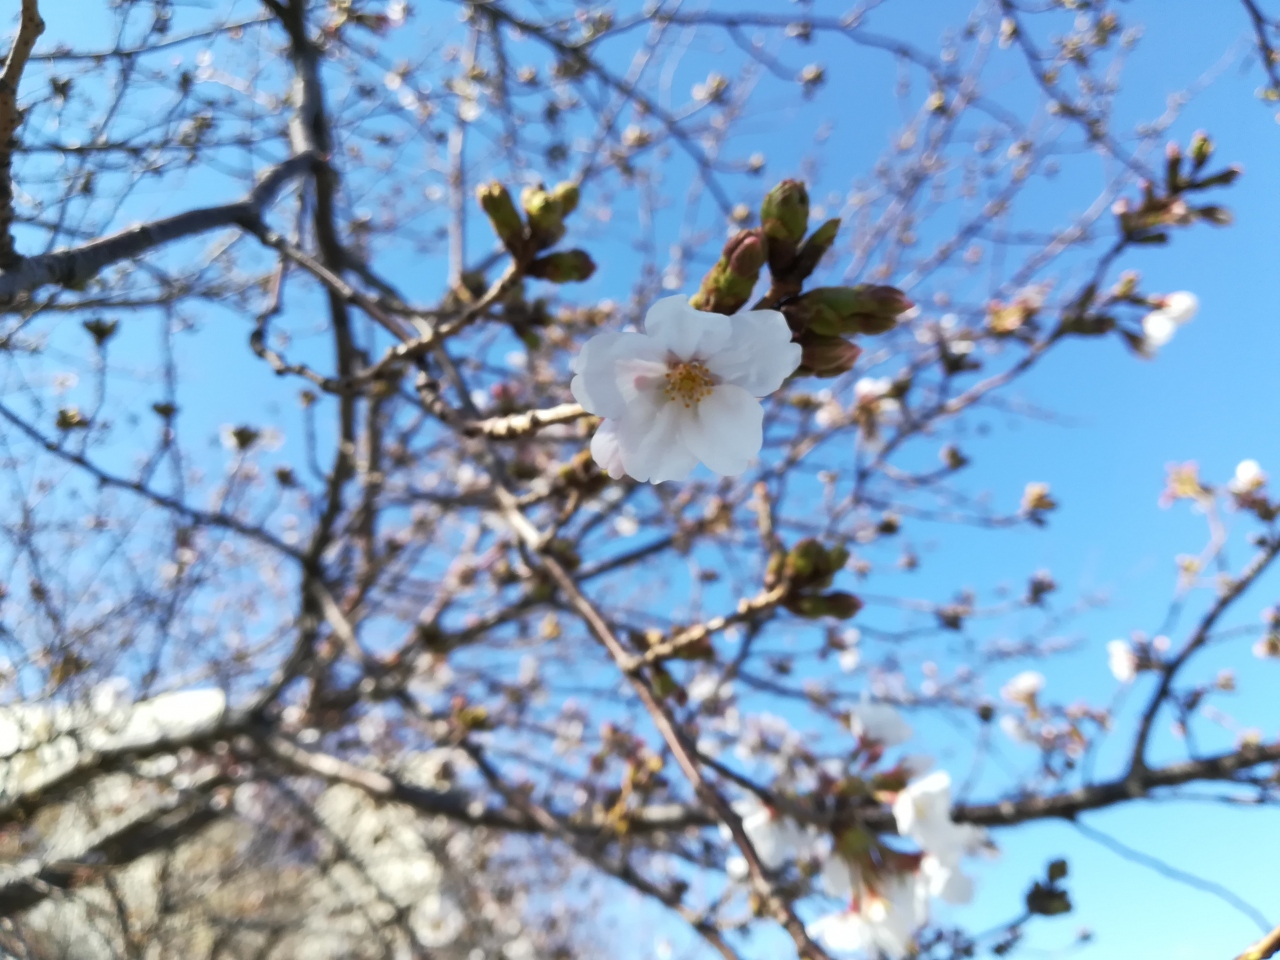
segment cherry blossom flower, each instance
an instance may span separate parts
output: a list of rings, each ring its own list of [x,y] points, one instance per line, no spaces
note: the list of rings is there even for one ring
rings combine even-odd
[[[745,471],[762,446],[763,409],[758,399],[776,391],[800,363],[801,347],[793,343],[784,317],[776,311],[747,311],[731,317],[695,310],[682,295],[658,300],[646,314],[643,333],[609,332],[591,337],[573,362],[572,394],[587,411],[606,419],[591,443],[592,456],[615,479],[625,473],[638,480],[656,483],[687,478],[699,461],[721,475],[735,476]]]
[[[1247,495],[1256,492],[1266,484],[1267,476],[1262,470],[1257,460],[1247,459],[1242,461],[1237,465],[1233,479],[1227,485],[1230,492],[1237,495]]]
[[[921,878],[931,896],[937,897],[951,904],[964,904],[971,901],[974,893],[974,881],[958,868],[958,863],[927,853],[922,859],[920,868]]]
[[[126,677],[114,676],[94,686],[90,692],[90,710],[96,715],[102,717],[115,716],[132,704],[131,683]]]
[[[1150,354],[1167,344],[1181,326],[1193,319],[1198,310],[1199,300],[1192,292],[1180,291],[1168,295],[1160,299],[1160,306],[1145,317],[1142,322],[1144,337],[1144,351]]]
[[[1252,648],[1253,655],[1260,659],[1273,659],[1280,658],[1280,635],[1271,633],[1255,642]]]
[[[914,934],[928,921],[928,887],[917,874],[903,874],[881,882],[878,890],[867,889],[852,900],[849,908],[820,918],[808,926],[809,935],[829,949],[837,952],[876,951],[892,960],[907,957],[914,949]]]
[[[848,862],[841,856],[832,853],[824,860],[820,874],[821,884],[825,893],[837,899],[848,900],[853,897],[855,890],[854,876]]]
[[[862,404],[874,404],[884,400],[892,388],[892,380],[887,377],[862,377],[854,385],[855,402]]]
[[[1001,730],[1012,740],[1017,743],[1028,744],[1037,744],[1037,738],[1020,717],[1009,714],[1001,715],[999,723]]]
[[[1137,655],[1128,641],[1121,639],[1111,640],[1107,645],[1109,668],[1117,680],[1123,683],[1130,683],[1135,679],[1137,671],[1138,661]]]
[[[1001,697],[1009,702],[1023,704],[1029,707],[1034,708],[1037,695],[1043,688],[1045,684],[1045,677],[1037,671],[1025,671],[1010,679],[1001,689]]]
[[[849,723],[852,733],[860,739],[885,747],[898,746],[908,741],[913,736],[913,730],[894,707],[884,704],[876,704],[865,702],[854,707],[850,714]]]
[[[955,823],[951,818],[951,777],[947,771],[938,771],[910,783],[896,797],[892,809],[899,833],[913,840],[926,852],[951,867],[958,863],[961,857],[978,851],[987,843],[985,831],[972,825]]]
[[[754,797],[734,803],[734,810],[741,817],[743,828],[762,865],[769,870],[778,870],[789,861],[809,856],[815,848],[816,834],[803,829],[792,819],[779,814]],[[725,866],[729,875],[738,878],[747,876],[746,861],[739,857],[731,857]],[[727,838],[731,835],[727,827],[722,826],[721,833]]]

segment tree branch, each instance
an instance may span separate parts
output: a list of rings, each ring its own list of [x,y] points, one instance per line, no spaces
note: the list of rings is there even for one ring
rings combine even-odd
[[[164,219],[133,227],[119,233],[72,248],[20,260],[9,269],[0,272],[0,307],[11,306],[20,298],[46,285],[81,286],[110,264],[133,258],[162,245],[223,227],[249,226],[258,222],[261,213],[273,200],[286,183],[310,170],[314,160],[313,154],[301,153],[272,168],[245,198],[237,202],[189,211]]]
[[[1202,618],[1193,634],[1175,658],[1162,666],[1160,681],[1142,717],[1130,761],[1130,778],[1139,780],[1146,767],[1145,754],[1154,720],[1168,696],[1176,675],[1186,662],[1208,641],[1217,622],[1235,600],[1246,591],[1280,554],[1280,537],[1274,537],[1220,595],[1214,604]]]
[[[1107,782],[1083,787],[1066,793],[979,805],[967,805],[954,808],[952,814],[956,821],[988,826],[1009,826],[1031,820],[1055,817],[1069,819],[1080,813],[1143,796],[1153,789],[1177,786],[1197,781],[1228,781],[1241,771],[1260,764],[1280,762],[1280,743],[1262,747],[1246,747],[1227,753],[1152,769],[1148,769]]]
[[[0,266],[8,266],[21,258],[15,252],[11,228],[14,217],[13,203],[14,193],[11,170],[11,161],[17,133],[22,117],[17,101],[20,80],[37,38],[44,32],[45,24],[40,15],[37,0],[23,0],[18,31],[0,76]]]
[[[198,785],[139,813],[132,812],[93,832],[75,848],[43,861],[28,861],[9,868],[0,875],[0,917],[8,917],[29,909],[57,892],[74,888],[94,879],[106,868],[128,864],[156,850],[171,849],[175,843],[191,835],[223,814],[230,805],[216,803],[210,791],[222,781],[221,775],[211,775]]]
[[[1266,960],[1280,953],[1280,926],[1278,926],[1239,955],[1235,960]]]

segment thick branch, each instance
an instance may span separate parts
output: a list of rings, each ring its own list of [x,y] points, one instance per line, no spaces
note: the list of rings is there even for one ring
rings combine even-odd
[[[1010,826],[1030,820],[1049,818],[1070,818],[1080,813],[1144,796],[1153,789],[1177,786],[1198,781],[1228,781],[1241,771],[1260,764],[1280,762],[1280,743],[1262,747],[1245,747],[1232,752],[1143,771],[1111,781],[1084,787],[1066,793],[986,804],[956,807],[952,815],[957,821],[989,826]]]
[[[546,409],[535,409],[520,413],[489,418],[463,426],[464,432],[474,435],[482,435],[495,440],[511,440],[528,436],[547,426],[574,422],[588,415],[577,403],[565,403]]]
[[[8,266],[18,259],[14,249],[11,227],[14,218],[13,201],[14,193],[11,170],[12,154],[21,117],[17,101],[20,80],[37,38],[44,32],[45,25],[39,13],[37,0],[23,0],[19,27],[0,77],[0,266]]]
[[[1265,936],[1239,955],[1235,960],[1266,960],[1280,953],[1280,926],[1278,926]]]
[[[287,182],[309,170],[314,162],[311,154],[300,154],[271,169],[245,198],[237,202],[189,211],[161,220],[130,228],[117,234],[76,247],[21,260],[0,274],[0,306],[13,304],[17,299],[46,285],[81,286],[107,266],[135,257],[162,245],[220,228],[257,224],[261,214]]]
[[[57,892],[74,888],[97,878],[105,869],[130,863],[154,851],[172,849],[175,844],[193,834],[223,814],[228,807],[216,803],[208,791],[220,779],[212,776],[200,785],[202,792],[191,790],[139,812],[132,812],[93,832],[76,848],[61,853],[56,859],[27,861],[0,873],[0,917],[8,917],[29,909]]]

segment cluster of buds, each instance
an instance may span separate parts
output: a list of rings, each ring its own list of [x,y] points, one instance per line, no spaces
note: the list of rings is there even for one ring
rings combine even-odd
[[[1034,321],[1043,306],[1046,292],[1043,287],[1035,286],[1024,289],[1010,301],[992,300],[987,307],[986,327],[995,336],[1010,336],[1035,331]]]
[[[1068,892],[1060,883],[1067,875],[1069,869],[1065,860],[1059,859],[1053,861],[1048,865],[1045,881],[1035,881],[1025,897],[1027,913],[1031,915],[1053,916],[1071,912],[1072,906]]]
[[[839,218],[825,221],[806,237],[809,221],[809,199],[803,183],[786,179],[767,194],[761,209],[761,229],[767,238],[771,286],[767,299],[779,304],[803,350],[799,374],[823,377],[835,377],[852,369],[862,350],[847,337],[883,333],[893,328],[899,316],[914,305],[894,287],[861,284],[853,287],[821,287],[800,295],[803,285],[835,241],[840,225]]]
[[[1197,463],[1190,461],[1180,464],[1169,464],[1167,468],[1166,485],[1159,499],[1160,506],[1167,508],[1179,500],[1187,499],[1203,503],[1212,496],[1212,489],[1200,480]]]
[[[1141,184],[1142,198],[1138,204],[1122,197],[1113,206],[1113,213],[1117,216],[1122,234],[1132,243],[1159,244],[1168,242],[1167,226],[1188,226],[1199,221],[1221,226],[1232,223],[1230,211],[1220,205],[1192,206],[1187,200],[1187,194],[1233,183],[1243,171],[1239,165],[1232,165],[1214,174],[1202,175],[1213,153],[1213,145],[1205,133],[1199,132],[1193,136],[1186,155],[1177,143],[1169,143],[1166,152],[1166,172],[1162,192],[1153,181],[1146,180]]]
[[[767,262],[772,283],[761,305],[779,306],[793,332],[793,340],[803,347],[799,375],[834,377],[852,370],[862,350],[848,337],[883,333],[893,328],[902,314],[914,306],[904,294],[893,287],[863,284],[852,287],[818,288],[802,295],[803,285],[835,241],[840,225],[839,218],[827,220],[809,234],[810,201],[803,182],[787,179],[775,186],[762,201],[760,227],[740,231],[727,241],[716,264],[708,272],[690,303],[697,309],[731,315],[746,306]]]
[[[1057,584],[1050,572],[1046,570],[1041,570],[1032,575],[1028,583],[1026,595],[1023,602],[1030,606],[1042,606],[1046,597],[1057,589]]]
[[[835,241],[841,222],[838,218],[825,221],[806,237],[809,225],[810,203],[805,185],[797,180],[783,180],[765,196],[761,209],[761,228],[768,241],[768,259],[771,276],[771,287],[768,298],[771,302],[781,302],[800,294],[804,280],[811,275]]]
[[[859,598],[847,592],[829,590],[836,574],[849,560],[849,551],[842,546],[826,547],[813,537],[799,541],[786,553],[774,553],[764,579],[767,587],[785,586],[786,593],[781,605],[796,615],[812,619],[828,616],[843,619],[853,617],[863,605]]]
[[[527,275],[557,283],[586,281],[594,272],[595,264],[585,251],[577,249],[537,256],[560,241],[566,232],[565,218],[576,209],[579,201],[579,188],[572,182],[563,182],[550,192],[541,185],[525,187],[521,194],[522,217],[506,187],[496,181],[477,187],[477,199],[502,243],[516,261],[523,266]]]
[[[813,333],[826,336],[842,336],[858,334],[871,335],[884,333],[894,328],[900,315],[914,306],[902,292],[891,286],[859,284],[852,287],[824,287],[811,290],[796,299],[784,309],[791,324]]]
[[[782,310],[794,332],[794,339],[803,346],[800,373],[822,377],[837,376],[852,369],[861,351],[858,346],[846,338],[855,335],[874,335],[892,330],[901,315],[915,306],[902,292],[891,286],[860,284],[852,287],[825,287],[812,290],[783,304]]]

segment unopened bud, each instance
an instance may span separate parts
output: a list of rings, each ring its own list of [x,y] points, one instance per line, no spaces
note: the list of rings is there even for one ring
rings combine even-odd
[[[1057,501],[1051,496],[1049,484],[1041,482],[1030,482],[1025,486],[1022,502],[1023,513],[1034,514],[1051,511],[1057,507]]]
[[[788,278],[797,282],[810,276],[817,267],[823,257],[835,241],[841,222],[839,218],[826,221],[811,234],[801,246],[788,272]]]
[[[552,193],[552,198],[560,204],[561,217],[567,217],[576,210],[580,197],[579,185],[570,181],[566,181],[559,184]]]
[[[575,249],[552,253],[538,258],[531,263],[527,269],[528,276],[550,281],[554,283],[581,282],[586,280],[595,273],[596,266],[591,257],[584,250]]]
[[[91,335],[97,346],[101,347],[115,335],[119,324],[119,320],[106,320],[99,318],[83,321],[83,328]]]
[[[808,580],[818,575],[825,569],[826,559],[826,548],[815,538],[807,538],[800,541],[787,553],[784,575],[793,582]]]
[[[793,586],[823,589],[829,586],[833,577],[848,561],[849,554],[846,548],[839,546],[828,549],[814,538],[807,538],[798,542],[787,554],[783,569],[784,576]]]
[[[1204,187],[1229,186],[1243,174],[1243,167],[1238,164],[1233,164],[1225,170],[1219,173],[1206,178],[1198,182],[1198,186]]]
[[[765,259],[765,242],[759,230],[740,231],[726,243],[719,261],[705,276],[698,292],[690,301],[696,309],[729,315],[734,313],[747,303],[755,286]]]
[[[1180,190],[1182,183],[1181,173],[1182,153],[1178,144],[1172,141],[1167,144],[1166,151],[1166,189],[1171,193]]]
[[[544,249],[552,245],[562,238],[565,232],[561,202],[540,186],[535,187],[529,186],[522,191],[521,202],[529,222],[530,230],[538,249]]]
[[[1198,208],[1196,212],[1200,219],[1218,226],[1229,226],[1233,221],[1233,216],[1230,210],[1217,204]]]
[[[767,237],[788,240],[797,244],[803,239],[808,225],[809,199],[805,185],[801,181],[787,179],[781,182],[766,195],[762,204],[761,221]]]
[[[1205,131],[1197,131],[1191,139],[1189,152],[1194,166],[1198,169],[1204,166],[1212,156],[1213,144]]]
[[[821,595],[808,595],[789,597],[784,604],[787,610],[800,616],[812,619],[823,617],[833,617],[845,620],[855,615],[862,607],[862,601],[854,595],[841,591],[835,591]]]
[[[951,470],[959,470],[969,464],[970,460],[958,447],[953,444],[947,444],[942,449],[939,455],[942,462]]]
[[[1117,298],[1122,299],[1126,299],[1134,295],[1141,278],[1141,276],[1137,271],[1131,270],[1127,270],[1121,274],[1116,285],[1113,290],[1113,295]]]
[[[524,226],[506,187],[496,181],[478,187],[476,192],[477,200],[489,219],[494,231],[507,249],[513,251],[520,246],[523,238]]]
[[[836,377],[852,369],[861,353],[861,347],[841,337],[833,337],[810,333],[806,333],[800,341],[802,352],[800,372],[819,377]]]
[[[902,292],[891,286],[860,284],[854,287],[836,287],[818,288],[803,295],[797,303],[798,312],[809,330],[815,333],[832,336],[860,333],[869,335],[883,333],[893,328],[899,315],[915,306]]]

